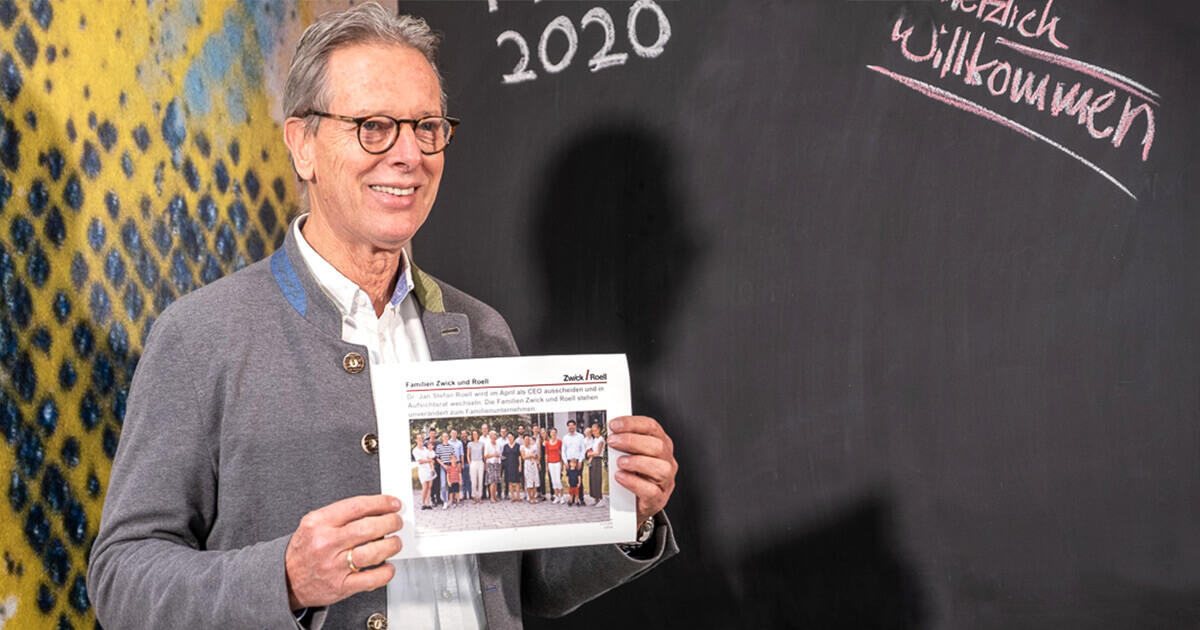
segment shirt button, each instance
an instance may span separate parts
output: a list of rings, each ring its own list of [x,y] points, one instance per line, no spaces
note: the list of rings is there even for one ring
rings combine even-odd
[[[355,374],[359,373],[365,368],[365,361],[362,354],[355,352],[350,352],[343,357],[343,367],[348,373]]]
[[[378,439],[375,433],[367,433],[362,436],[361,441],[362,450],[368,454],[374,455],[378,453]]]
[[[368,619],[365,626],[370,630],[386,630],[387,626],[387,617],[380,613],[373,613]]]
[[[444,599],[448,600],[452,599],[452,594],[450,590],[448,589],[443,589],[441,594]]]

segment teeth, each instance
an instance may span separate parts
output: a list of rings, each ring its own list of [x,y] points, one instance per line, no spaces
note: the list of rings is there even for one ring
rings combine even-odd
[[[397,196],[405,196],[413,194],[415,190],[415,187],[401,188],[397,188],[388,186],[374,185],[369,187],[376,191]]]

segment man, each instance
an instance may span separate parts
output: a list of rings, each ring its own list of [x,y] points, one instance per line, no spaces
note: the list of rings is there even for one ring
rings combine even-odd
[[[458,430],[451,428],[449,432],[449,443],[454,449],[454,453],[460,463],[465,463],[463,446],[458,437]]]
[[[471,484],[469,460],[467,456],[467,448],[471,440],[471,436],[469,430],[464,428],[460,439],[457,439],[458,443],[458,454],[460,463],[464,465],[462,484],[462,498],[465,500],[471,498]],[[454,435],[457,431],[452,432],[452,440],[456,439]]]
[[[455,453],[455,449],[449,442],[449,434],[443,431],[440,436],[440,440],[435,448],[439,473],[442,505],[443,509],[449,508],[449,485],[446,474],[446,467],[450,464],[451,458]]]
[[[508,471],[502,465],[501,470],[500,496],[502,500],[509,500],[508,487],[512,481],[509,477]],[[499,436],[499,442],[502,448],[507,441],[507,435],[509,432],[507,427],[501,426],[498,432]]]
[[[568,428],[568,433],[563,438],[562,457],[566,461],[569,469],[571,460],[576,462],[576,468],[582,468],[582,464],[586,454],[586,438],[581,434],[576,432],[576,424],[575,420],[569,420],[567,424]]]
[[[301,38],[284,93],[285,138],[310,211],[290,225],[282,248],[268,258],[178,300],[160,315],[149,336],[130,390],[125,422],[90,563],[89,594],[101,624],[111,628],[192,627],[198,628],[371,627],[431,627],[520,628],[522,613],[559,616],[653,566],[676,550],[662,509],[673,491],[676,468],[670,437],[649,417],[614,418],[612,445],[630,454],[617,475],[637,497],[640,547],[608,545],[385,562],[400,551],[401,500],[381,494],[370,366],[393,362],[515,355],[517,350],[507,326],[494,310],[417,269],[403,252],[433,206],[454,121],[444,117],[444,96],[433,59],[436,39],[423,22],[367,4],[317,20]],[[589,578],[580,580],[568,567],[586,567]]]

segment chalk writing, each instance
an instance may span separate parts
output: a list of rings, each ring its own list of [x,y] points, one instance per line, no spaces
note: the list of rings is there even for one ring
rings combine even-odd
[[[1114,148],[1120,148],[1133,128],[1141,130],[1141,161],[1148,161],[1155,134],[1155,110],[1161,96],[1146,86],[1116,72],[1064,55],[1047,51],[1001,37],[991,38],[986,31],[935,24],[918,25],[902,14],[892,25],[891,40],[898,43],[902,58],[912,63],[931,66],[938,80],[961,77],[963,85],[985,89],[988,95],[1045,112],[1051,117],[1068,116],[1093,139],[1108,141]],[[1050,17],[1053,0],[1048,0],[1042,9],[1021,13],[1013,0],[939,0],[953,11],[968,13],[982,22],[1014,30],[1026,38],[1044,38],[1058,48],[1068,48],[1057,37],[1058,16]],[[929,97],[997,123],[1056,148],[1104,176],[1131,197],[1136,198],[1130,190],[1100,168],[1059,143],[979,103],[931,84],[873,64],[866,67],[893,79]],[[1057,80],[1050,72],[1039,74],[994,52],[993,45],[1024,57],[1048,63],[1088,78]],[[1086,84],[1089,77],[1114,88],[1107,91]],[[1040,16],[1036,29],[1029,25]]]
[[[1057,27],[1060,17],[1051,17],[1051,11],[1054,0],[1047,0],[1042,10],[1034,9],[1021,13],[1021,9],[1014,0],[940,0],[941,4],[949,1],[951,10],[969,14],[985,24],[991,24],[1015,31],[1024,37],[1033,39],[1045,37],[1051,44],[1060,49],[1066,49],[1069,47],[1060,41],[1057,35]],[[1036,27],[1031,29],[1031,24],[1034,19],[1038,20]]]
[[[517,45],[521,55],[517,63],[512,72],[502,76],[502,83],[516,83],[536,79],[537,76],[535,71],[528,69],[528,65],[530,58],[530,50],[527,43],[519,33],[510,30],[502,33],[498,36],[496,40],[498,47],[506,41],[512,41]]]
[[[572,22],[564,16],[558,16],[544,29],[539,42],[539,58],[548,73],[558,73],[568,67],[578,49],[578,35]],[[556,32],[561,32],[567,40],[567,48],[560,60],[553,63],[548,59],[548,42],[551,35]]]
[[[1058,143],[1031,129],[978,104],[926,83],[891,72],[878,66],[867,67],[910,87],[927,96],[980,116],[1014,130],[1029,138],[1042,141],[1058,149],[1099,173],[1133,198],[1132,192],[1117,180],[1094,164]]]
[[[585,28],[590,24],[597,24],[602,27],[605,38],[604,45],[593,56],[588,63],[593,72],[610,67],[625,64],[628,58],[628,53],[610,53],[616,42],[616,31],[612,17],[606,10],[597,7],[588,11],[581,21],[581,27]]]
[[[593,7],[581,18],[579,30],[566,15],[559,15],[549,22],[543,30],[538,42],[538,59],[546,73],[556,74],[566,70],[572,63],[579,47],[579,31],[593,24],[600,26],[604,34],[604,44],[588,60],[589,69],[594,72],[627,64],[629,57],[627,52],[612,52],[617,44],[616,25],[611,15],[605,8]],[[626,23],[626,34],[630,47],[637,56],[648,59],[657,58],[663,53],[672,36],[670,20],[660,5],[653,0],[638,0],[629,7]],[[528,67],[531,59],[530,47],[524,36],[516,30],[505,30],[496,39],[498,48],[511,41],[517,46],[519,57],[512,71],[501,75],[501,83],[512,84],[535,80],[538,74]],[[657,27],[654,42],[647,44],[640,39],[637,30],[638,20],[646,13],[652,14]],[[549,42],[557,34],[566,40],[566,49],[557,60],[550,59]],[[498,0],[489,0],[488,6],[490,14],[499,10]]]

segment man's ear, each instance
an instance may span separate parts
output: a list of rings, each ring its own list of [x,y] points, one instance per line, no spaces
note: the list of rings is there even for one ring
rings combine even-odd
[[[292,117],[285,120],[284,131],[284,140],[289,150],[293,166],[299,178],[304,181],[314,180],[315,166],[311,144],[312,136],[306,133],[306,124],[302,118]]]

